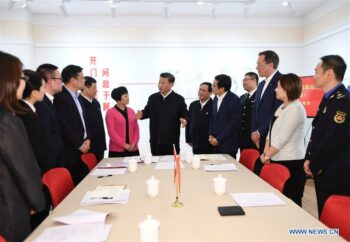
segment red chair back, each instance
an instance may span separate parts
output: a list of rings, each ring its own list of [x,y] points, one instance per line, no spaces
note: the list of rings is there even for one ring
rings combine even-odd
[[[82,161],[88,166],[90,172],[97,164],[97,161],[96,156],[92,153],[84,153],[86,154],[82,154],[81,157]]]
[[[6,242],[5,238],[4,237],[0,235],[0,242]]]
[[[270,184],[272,186],[279,190],[282,193],[286,182],[290,177],[290,173],[288,169],[284,166],[279,164],[271,163],[264,165],[260,173],[260,177]]]
[[[258,150],[252,149],[244,149],[241,153],[240,159],[240,163],[244,165],[246,167],[252,171],[254,171],[254,168],[256,160],[258,159],[260,155]]]
[[[54,208],[72,191],[74,187],[71,175],[67,169],[65,168],[53,168],[45,173],[43,176],[42,181],[44,185],[46,185],[49,190],[51,197],[52,203]]]
[[[320,218],[321,221],[330,228],[338,228],[340,234],[345,240],[350,241],[350,196],[332,195],[327,200],[323,208]]]

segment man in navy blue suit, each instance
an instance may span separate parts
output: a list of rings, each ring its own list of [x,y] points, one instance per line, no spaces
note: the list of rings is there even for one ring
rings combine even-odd
[[[267,51],[260,52],[258,57],[257,64],[257,70],[260,77],[264,77],[266,79],[259,83],[256,93],[255,106],[252,115],[252,124],[251,128],[252,132],[251,136],[253,141],[262,154],[265,146],[265,142],[268,132],[270,123],[273,116],[278,107],[283,103],[276,99],[276,95],[275,91],[278,82],[280,78],[281,74],[277,69],[279,64],[279,57],[275,52],[270,50],[265,50]],[[257,162],[256,161],[255,173],[259,174],[263,163]]]
[[[47,63],[41,65],[37,68],[37,72],[41,74],[45,79],[45,94],[44,98],[42,102],[37,102],[35,106],[38,116],[39,124],[44,136],[43,144],[47,146],[48,153],[50,161],[48,161],[56,167],[64,167],[63,154],[63,144],[61,136],[61,130],[58,118],[57,117],[56,111],[53,105],[54,95],[62,91],[62,81],[61,74],[57,66]]]
[[[97,82],[94,78],[89,76],[85,76],[85,85],[78,98],[85,113],[84,119],[88,130],[90,131],[91,141],[91,148],[90,152],[92,152],[96,157],[98,162],[102,160],[104,156],[104,152],[106,149],[105,133],[103,119],[101,111],[100,103],[96,100],[97,88]]]
[[[231,87],[231,77],[226,75],[223,74],[216,76],[213,82],[213,93],[216,95],[213,101],[213,108],[210,122],[209,135],[209,142],[213,147],[214,145],[215,153],[223,153],[228,154],[235,158],[238,148],[239,144],[238,139],[239,135],[240,117],[240,101],[239,97],[230,91]]]
[[[85,113],[78,99],[79,95],[78,91],[84,88],[85,79],[82,70],[81,66],[69,65],[62,70],[62,80],[64,84],[61,92],[55,95],[54,104],[60,123],[62,134],[65,165],[70,172],[72,176],[74,184],[76,185],[87,175],[89,171],[88,169],[81,160],[81,155],[88,152],[90,149],[90,140],[87,127],[84,118]]]

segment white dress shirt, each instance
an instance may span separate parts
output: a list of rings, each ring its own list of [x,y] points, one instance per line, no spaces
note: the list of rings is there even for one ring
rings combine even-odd
[[[172,90],[171,90],[166,94],[165,95],[161,93],[161,94],[163,98],[164,99],[172,93]]]
[[[50,94],[49,93],[45,93],[45,94],[49,100],[53,103],[54,99],[54,98],[55,97]]]
[[[269,142],[271,131],[271,145],[280,151],[270,158],[275,161],[299,160],[304,159],[306,150],[304,140],[306,132],[306,112],[304,107],[299,100],[295,100],[283,109],[283,104],[277,109],[275,114],[278,118],[276,119],[272,128],[269,132],[267,137],[266,142]]]
[[[262,91],[261,96],[262,97],[271,80],[273,77],[277,72],[277,69],[274,73],[267,78],[265,79],[265,83]]]
[[[210,97],[205,101],[203,102],[200,101],[201,109],[202,111],[203,108],[207,103],[209,101]]]
[[[227,90],[226,92],[221,95],[222,96],[217,95],[218,100],[217,105],[217,111],[219,111],[219,109],[223,100],[227,93]]]
[[[36,112],[36,108],[33,106],[35,105],[33,105],[29,102],[26,100],[22,99],[22,101],[26,103],[34,113]]]

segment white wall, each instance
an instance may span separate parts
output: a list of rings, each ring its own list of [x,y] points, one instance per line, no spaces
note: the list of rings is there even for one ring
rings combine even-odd
[[[279,26],[275,23],[254,25],[244,23],[232,26],[228,24],[221,26],[217,23],[210,27],[186,25],[176,26],[159,25],[151,26],[122,26],[111,23],[106,24],[102,19],[88,19],[82,23],[77,18],[47,17],[35,16],[14,21],[10,12],[2,15],[0,19],[0,49],[16,55],[21,58],[27,68],[36,68],[40,63],[49,62],[55,64],[61,69],[69,64],[76,64],[84,67],[85,75],[89,75],[90,63],[90,56],[96,56],[97,60],[96,66],[100,72],[102,68],[110,68],[110,90],[120,85],[125,85],[129,89],[130,97],[130,106],[136,110],[143,108],[150,94],[157,91],[158,74],[167,70],[176,75],[175,90],[185,97],[188,104],[196,98],[197,89],[199,84],[204,81],[212,81],[215,75],[225,73],[233,78],[233,91],[239,95],[243,93],[241,80],[245,72],[255,71],[256,59],[259,52],[268,49],[274,49],[279,55],[281,60],[279,69],[283,73],[293,72],[299,75],[310,75],[314,74],[314,68],[322,55],[331,54],[341,54],[350,66],[350,37],[348,12],[343,10],[349,7],[349,4],[327,9],[327,14],[307,19],[304,26],[300,26],[300,20],[293,24],[281,22]],[[139,122],[141,129],[140,149],[142,154],[149,151],[148,138],[148,120]],[[97,98],[102,102],[103,98],[102,79],[100,74],[97,78],[100,91]],[[184,131],[181,135],[181,145],[182,153],[190,149],[184,142]],[[346,75],[349,84],[349,68]]]

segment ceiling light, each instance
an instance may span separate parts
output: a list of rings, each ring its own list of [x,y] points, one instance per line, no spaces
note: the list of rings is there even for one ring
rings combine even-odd
[[[282,4],[282,6],[288,6],[289,4],[289,2],[288,1],[284,1],[280,4]]]
[[[198,1],[197,4],[199,5],[203,5],[205,3],[202,1]]]

